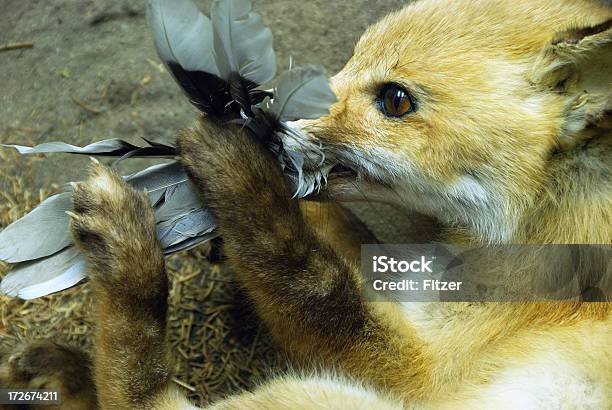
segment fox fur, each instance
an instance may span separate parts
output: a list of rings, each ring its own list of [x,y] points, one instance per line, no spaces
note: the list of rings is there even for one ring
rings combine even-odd
[[[302,145],[312,144],[354,172],[354,176],[332,175],[323,196],[340,201],[361,199],[388,202],[438,218],[446,227],[446,241],[502,244],[513,243],[610,244],[612,231],[612,134],[610,130],[612,55],[612,9],[590,0],[420,0],[392,14],[366,30],[349,62],[331,81],[339,100],[327,117],[295,124],[306,135]],[[274,158],[247,131],[203,117],[177,137],[179,157],[219,225],[229,263],[275,339],[297,363],[330,369],[328,374],[295,375],[273,380],[256,389],[212,404],[209,408],[424,408],[428,409],[483,408],[612,408],[612,319],[610,302],[420,303],[367,302],[363,299],[358,265],[359,245],[376,240],[350,214],[335,204],[297,203]],[[92,165],[90,180],[77,186],[72,226],[75,239],[88,258],[97,309],[92,378],[84,360],[80,370],[85,380],[65,400],[94,396],[100,408],[188,409],[194,407],[170,386],[165,337],[167,284],[162,252],[156,241],[152,211],[144,195],[131,190],[116,174],[99,164]],[[414,96],[417,110],[399,119],[385,116],[375,102],[385,84],[399,84]],[[27,368],[31,377],[18,379],[30,347],[24,347],[12,354],[0,369],[0,382],[34,381],[37,368]],[[77,362],[72,372],[43,369],[65,388],[79,371]],[[317,218],[319,205],[334,215],[323,228]],[[46,347],[48,355],[71,357],[70,351]]]

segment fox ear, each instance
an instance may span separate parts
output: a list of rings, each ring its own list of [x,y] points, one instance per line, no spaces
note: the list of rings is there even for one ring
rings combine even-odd
[[[602,123],[611,121],[609,117],[612,110],[612,18],[599,24],[585,27],[573,27],[557,34],[549,44],[540,52],[530,73],[530,81],[534,87],[541,90],[555,93],[565,97],[565,105],[563,109],[564,122],[561,129],[560,142],[576,143],[575,139],[587,128],[591,129],[606,125]]]

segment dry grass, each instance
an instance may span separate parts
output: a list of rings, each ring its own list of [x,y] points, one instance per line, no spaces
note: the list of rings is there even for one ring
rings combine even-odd
[[[253,315],[244,299],[233,282],[231,273],[221,265],[212,265],[204,261],[208,247],[204,246],[195,250],[174,256],[168,260],[170,283],[169,343],[174,361],[175,383],[182,386],[197,404],[203,404],[235,391],[252,386],[256,382],[265,378],[271,371],[285,366],[282,356],[273,346],[267,333]],[[90,315],[92,304],[90,288],[86,283],[72,289],[50,296],[30,301],[24,301],[0,296],[0,346],[9,347],[34,338],[51,338],[90,349],[92,328],[95,324]],[[9,150],[0,150],[0,228],[19,218],[60,187],[56,186],[33,193],[27,188],[33,185],[31,178],[33,161],[40,161],[42,157],[22,157]],[[0,264],[0,279],[10,267]]]

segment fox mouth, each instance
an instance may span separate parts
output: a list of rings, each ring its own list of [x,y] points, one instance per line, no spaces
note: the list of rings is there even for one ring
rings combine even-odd
[[[341,161],[336,156],[336,163],[329,170],[325,179],[327,183],[323,185],[320,191],[308,196],[308,199],[318,201],[349,202],[361,202],[366,201],[370,203],[376,202],[389,203],[389,191],[394,189],[388,182],[381,179],[377,173],[370,171],[375,168],[368,162],[354,163],[348,159]]]
[[[350,168],[342,164],[336,164],[330,169],[327,180],[331,181],[339,179],[348,179],[355,180],[359,177],[359,173],[353,169]]]

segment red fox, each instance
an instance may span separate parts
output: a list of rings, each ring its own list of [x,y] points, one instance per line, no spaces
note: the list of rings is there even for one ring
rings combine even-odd
[[[360,198],[392,203],[436,217],[446,226],[448,241],[490,244],[525,243],[612,243],[612,138],[610,118],[612,95],[612,10],[597,2],[585,0],[420,0],[387,17],[367,30],[347,65],[331,81],[339,100],[326,118],[296,123],[308,137],[300,144],[312,144],[343,165],[332,172],[323,196],[340,201]],[[612,408],[612,319],[610,302],[424,303],[369,302],[363,299],[357,262],[360,244],[374,241],[367,229],[336,204],[297,203],[275,159],[244,130],[203,118],[177,137],[179,157],[218,222],[230,265],[275,338],[297,363],[314,364],[327,372],[284,377],[211,405],[211,408],[522,408]],[[165,339],[167,282],[162,252],[156,240],[153,213],[145,196],[130,189],[116,174],[99,164],[93,164],[90,179],[76,187],[73,234],[88,259],[97,305],[93,382],[73,383],[91,380],[85,360],[74,360],[74,352],[40,343],[17,350],[0,369],[2,385],[31,387],[43,384],[62,387],[66,408],[88,408],[96,400],[101,408],[194,408],[171,385]],[[333,215],[323,227],[317,219],[320,205]]]

